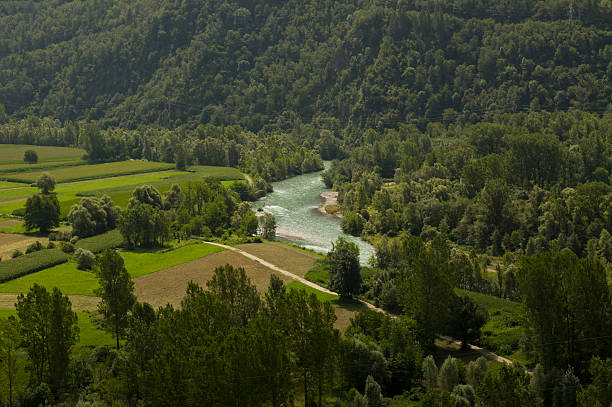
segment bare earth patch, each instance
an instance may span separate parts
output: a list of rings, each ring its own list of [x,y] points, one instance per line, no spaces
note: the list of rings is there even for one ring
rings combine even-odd
[[[175,307],[179,306],[184,296],[188,283],[192,281],[205,287],[207,281],[211,278],[216,267],[230,264],[236,267],[243,267],[251,281],[257,288],[260,293],[265,292],[268,287],[271,274],[274,273],[287,283],[290,279],[265,267],[264,266],[237,253],[229,251],[225,251],[212,254],[202,258],[134,279],[136,295],[139,301],[146,301],[156,308],[170,303]]]
[[[236,246],[237,248],[254,255],[281,268],[299,276],[303,277],[306,273],[314,264],[316,257],[307,253],[303,253],[296,249],[278,244],[270,243],[254,243],[250,244],[245,244]]]
[[[10,234],[0,233],[0,257],[2,260],[6,260],[10,259],[12,254],[14,250],[19,250],[25,253],[25,251],[29,245],[38,241],[45,246],[48,244],[48,238],[44,237],[37,237],[29,236],[21,234]]]
[[[69,297],[72,304],[72,310],[75,311],[93,310],[96,309],[100,299],[99,297],[95,297],[79,295],[70,295]],[[0,309],[14,309],[17,301],[18,294],[8,293],[0,293]]]
[[[0,221],[0,229],[4,228],[18,225],[23,223],[23,221],[19,220],[7,220],[3,221]]]

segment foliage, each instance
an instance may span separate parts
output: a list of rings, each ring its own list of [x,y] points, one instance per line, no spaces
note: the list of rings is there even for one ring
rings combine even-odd
[[[92,268],[94,264],[95,260],[95,255],[91,251],[80,248],[76,248],[74,255],[74,259],[77,264],[77,268],[81,270],[88,270]]]
[[[457,296],[452,307],[452,311],[449,324],[449,333],[460,340],[464,349],[467,347],[468,343],[479,338],[481,329],[487,321],[488,317],[486,311],[481,308],[467,296]]]
[[[568,366],[581,366],[581,361],[588,360],[594,355],[605,355],[609,339],[601,338],[596,341],[584,339],[600,337],[602,332],[609,332],[610,294],[605,269],[598,259],[592,258],[579,259],[572,251],[565,249],[561,251],[549,251],[522,259],[519,271],[519,280],[529,329],[534,335],[534,342],[540,362],[548,369],[555,367],[562,369]]]
[[[17,313],[19,317],[20,333],[23,339],[23,345],[27,352],[32,373],[31,378],[32,382],[38,385],[45,383],[49,384],[54,394],[58,395],[63,390],[66,383],[70,358],[70,349],[78,340],[77,314],[71,311],[71,301],[56,288],[50,294],[44,287],[34,284],[28,293],[19,295],[16,305]]]
[[[428,355],[427,357],[423,359],[423,363],[422,368],[423,374],[424,384],[427,389],[432,390],[436,387],[437,383],[438,375],[438,368],[432,355]]]
[[[41,190],[42,194],[48,194],[54,190],[56,185],[56,181],[54,177],[50,174],[44,171],[38,178],[36,182],[36,186]]]
[[[55,195],[36,194],[26,200],[26,204],[24,218],[26,230],[40,229],[41,233],[47,233],[51,228],[59,226],[59,220],[60,210],[59,201]]]
[[[348,241],[341,237],[332,245],[332,249],[327,255],[327,259],[329,264],[330,274],[330,288],[340,294],[341,298],[350,298],[354,295],[359,293],[361,284],[361,279],[359,257],[359,250],[356,244]]]
[[[35,150],[26,150],[24,153],[24,162],[28,163],[29,164],[34,164],[38,162],[38,156]]]
[[[592,378],[592,383],[580,390],[580,391],[577,397],[578,403],[577,405],[581,407],[592,406],[601,407],[612,404],[612,359],[610,358],[603,360],[597,357],[595,357],[590,361],[589,372]]]
[[[477,388],[477,403],[486,407],[505,407],[529,405],[534,405],[535,401],[534,396],[528,391],[528,384],[529,380],[527,376],[521,369],[506,365],[503,365],[499,370],[487,372],[482,382]]]
[[[68,219],[72,226],[73,234],[82,238],[96,235],[115,228],[120,210],[106,194],[102,198],[88,197],[82,198],[80,203],[72,206],[68,215]]]
[[[265,239],[273,240],[276,235],[276,220],[273,214],[265,212],[262,216],[259,217],[259,228],[261,236]]]
[[[6,282],[28,274],[34,273],[41,270],[66,262],[69,259],[67,255],[59,249],[45,249],[43,250],[37,251],[8,260],[0,262],[0,282]]]
[[[99,281],[100,287],[96,290],[96,294],[101,297],[101,301],[98,307],[104,318],[109,330],[111,330],[115,337],[117,350],[119,350],[120,342],[120,338],[124,335],[125,329],[128,325],[128,314],[136,300],[134,293],[134,284],[124,265],[123,257],[115,250],[107,249],[97,258],[95,266],[96,275]]]
[[[169,239],[170,231],[170,224],[169,220],[165,215],[162,210],[147,204],[139,203],[135,203],[120,214],[118,221],[118,227],[129,247],[152,247],[163,246],[165,242]]]
[[[440,389],[444,391],[451,392],[459,382],[460,378],[459,373],[459,369],[457,365],[457,359],[448,356],[445,360],[440,369],[438,377],[438,382]]]

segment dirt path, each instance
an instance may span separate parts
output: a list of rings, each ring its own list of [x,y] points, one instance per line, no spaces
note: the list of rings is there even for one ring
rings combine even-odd
[[[249,186],[249,187],[253,187],[253,181],[251,177],[245,173],[243,173],[243,175],[245,178]]]
[[[330,290],[290,272],[282,269],[268,262],[238,248],[213,242],[206,242],[206,243],[217,246],[239,253],[248,258],[260,263],[268,268],[278,272],[284,275],[302,283],[310,287],[329,294],[338,295],[338,294]],[[469,348],[478,352],[485,356],[502,363],[513,365],[512,361],[487,350],[474,345],[468,344]],[[390,314],[384,310],[362,300],[358,300],[368,308],[388,315],[393,318],[397,318],[397,316]],[[456,343],[461,343],[453,338],[446,336],[438,335],[439,338]],[[530,373],[530,370],[525,369],[526,373]]]

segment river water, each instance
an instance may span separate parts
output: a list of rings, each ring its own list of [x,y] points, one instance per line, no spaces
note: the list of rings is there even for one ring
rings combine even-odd
[[[339,217],[321,213],[318,209],[324,199],[319,195],[327,189],[321,178],[322,171],[293,177],[282,181],[272,183],[274,191],[252,204],[255,210],[262,208],[276,217],[277,223],[277,240],[292,242],[313,250],[325,253],[331,250],[332,242],[341,236],[352,242],[356,243],[360,251],[360,259],[362,264],[366,264],[368,260],[374,253],[374,247],[358,238],[345,234],[341,231]]]

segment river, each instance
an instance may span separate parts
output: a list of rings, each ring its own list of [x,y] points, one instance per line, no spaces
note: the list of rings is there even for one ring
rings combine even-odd
[[[282,181],[272,183],[274,191],[254,203],[253,207],[255,210],[262,208],[276,217],[277,223],[277,240],[291,242],[316,251],[325,253],[331,250],[332,242],[341,236],[352,242],[356,243],[360,251],[360,260],[363,265],[367,264],[368,259],[374,254],[374,248],[368,243],[358,238],[346,234],[341,231],[339,217],[321,213],[318,209],[324,199],[319,195],[327,189],[321,178],[322,171],[293,177]],[[330,164],[326,162],[326,168]]]

